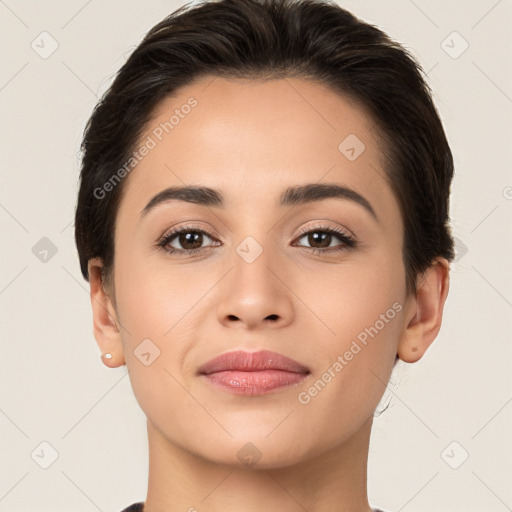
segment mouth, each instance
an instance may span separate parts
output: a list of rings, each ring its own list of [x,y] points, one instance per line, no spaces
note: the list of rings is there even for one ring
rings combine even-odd
[[[262,395],[278,389],[296,385],[305,379],[311,373],[308,367],[279,353],[263,350],[256,352],[248,352],[237,350],[222,354],[202,365],[198,371],[198,375],[202,377],[210,384],[216,388],[236,394],[249,396]]]

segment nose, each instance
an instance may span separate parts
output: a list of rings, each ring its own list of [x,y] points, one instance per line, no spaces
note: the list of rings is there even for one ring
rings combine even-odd
[[[236,252],[232,260],[232,269],[222,282],[220,291],[221,295],[217,307],[218,320],[226,327],[252,330],[284,327],[292,322],[294,313],[293,300],[293,293],[287,285],[287,273],[283,270],[284,266],[277,260],[274,252],[265,248],[254,261],[246,260]]]

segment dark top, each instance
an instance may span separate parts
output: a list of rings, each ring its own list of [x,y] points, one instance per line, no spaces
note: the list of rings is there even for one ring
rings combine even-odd
[[[143,508],[144,502],[137,502],[128,507],[122,510],[124,511],[121,512],[143,512]]]
[[[128,507],[122,510],[124,511],[121,512],[143,512],[143,508],[144,502],[137,502]]]
[[[144,502],[137,502],[126,508],[122,511],[120,512],[143,512],[143,508]],[[386,512],[379,509],[373,509],[373,512]]]

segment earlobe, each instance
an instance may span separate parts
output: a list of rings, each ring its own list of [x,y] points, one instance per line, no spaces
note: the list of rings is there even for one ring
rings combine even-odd
[[[93,327],[94,335],[102,355],[102,360],[106,366],[113,367],[117,367],[125,364],[121,341],[120,328],[113,302],[108,292],[105,288],[101,273],[103,265],[99,258],[94,258],[88,261],[88,266],[90,289],[90,294],[93,316]]]
[[[405,323],[398,346],[398,357],[404,361],[411,363],[418,361],[423,355],[438,335],[441,325],[444,305],[448,294],[449,286],[449,262],[444,258],[438,258],[425,272],[418,281],[416,295],[411,298],[405,309]]]

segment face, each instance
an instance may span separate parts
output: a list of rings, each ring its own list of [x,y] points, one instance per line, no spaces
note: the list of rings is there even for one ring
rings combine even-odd
[[[397,201],[386,181],[378,136],[369,117],[356,105],[316,82],[294,79],[267,81],[233,81],[205,76],[159,105],[140,141],[148,150],[127,178],[116,220],[114,278],[117,317],[122,326],[122,345],[134,393],[148,420],[168,442],[216,463],[241,464],[240,447],[261,452],[260,467],[285,466],[339,446],[367,424],[381,398],[395,361],[405,308],[405,271],[402,258],[403,226]],[[215,356],[232,351],[276,351],[307,368],[308,374],[289,374],[285,385],[265,388],[274,379],[283,379],[286,372],[263,372],[256,386],[247,386],[252,376],[229,373],[222,388],[217,383],[223,378],[198,374],[200,367]],[[200,197],[189,194],[158,196],[168,188],[191,186],[213,189]]]

